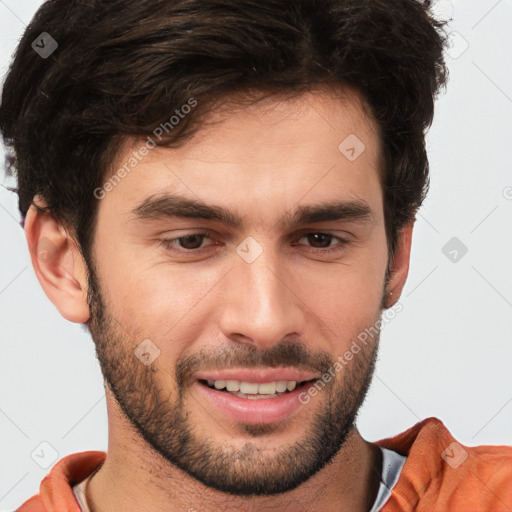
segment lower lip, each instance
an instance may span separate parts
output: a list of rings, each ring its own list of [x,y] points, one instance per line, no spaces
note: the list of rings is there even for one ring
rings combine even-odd
[[[275,398],[261,399],[246,399],[235,396],[227,392],[219,391],[211,388],[197,381],[196,385],[209,402],[213,404],[223,414],[238,422],[248,424],[270,424],[286,419],[304,405],[299,400],[299,394],[305,391],[306,386],[302,385],[293,391],[286,393]]]

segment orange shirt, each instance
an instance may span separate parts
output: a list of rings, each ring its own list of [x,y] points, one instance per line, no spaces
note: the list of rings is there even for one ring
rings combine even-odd
[[[407,512],[411,511],[438,512],[451,512],[512,511],[512,447],[504,446],[489,446],[467,447],[458,443],[441,422],[435,418],[428,418],[397,436],[377,442],[376,444],[408,456],[402,471],[390,498],[382,509],[382,512]]]
[[[407,460],[389,499],[383,507],[381,512],[407,512],[411,511],[438,512],[510,512],[512,508],[512,446],[489,446],[467,447],[458,443],[438,419],[429,417],[398,436],[375,443],[407,456]],[[41,483],[39,493],[24,503],[16,512],[81,512],[71,488],[89,475],[106,459],[107,453],[100,451],[87,451],[66,456],[57,463]]]

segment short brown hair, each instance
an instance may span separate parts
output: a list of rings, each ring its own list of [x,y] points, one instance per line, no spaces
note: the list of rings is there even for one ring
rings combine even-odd
[[[20,212],[23,218],[37,193],[46,199],[49,211],[64,224],[72,228],[85,255],[92,242],[98,200],[92,192],[101,185],[125,135],[148,136],[192,97],[199,105],[158,142],[162,145],[177,144],[200,127],[200,119],[214,98],[226,98],[236,93],[252,90],[298,93],[322,85],[349,85],[361,92],[380,128],[384,167],[384,204],[388,245],[392,255],[400,228],[413,219],[426,194],[429,182],[429,169],[425,146],[425,132],[432,122],[434,98],[447,79],[443,51],[446,39],[442,22],[433,19],[427,2],[410,0],[194,0],[49,0],[41,6],[21,39],[4,83],[0,113],[0,128],[7,150],[7,167],[17,175]],[[45,31],[59,44],[52,54],[43,59],[31,45]]]

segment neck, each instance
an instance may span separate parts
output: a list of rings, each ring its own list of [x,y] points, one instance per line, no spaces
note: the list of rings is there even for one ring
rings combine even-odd
[[[201,512],[251,512],[259,510],[286,512],[295,512],[299,502],[302,510],[333,510],[333,503],[338,510],[368,511],[374,502],[380,481],[381,457],[379,448],[363,440],[358,431],[354,427],[340,451],[328,465],[296,489],[280,495],[260,497],[241,497],[228,495],[205,486],[171,464],[157,453],[135,432],[107,389],[107,402],[109,418],[109,443],[107,460],[87,483],[86,496],[91,512],[101,512],[107,510],[111,512],[167,512],[178,511]]]

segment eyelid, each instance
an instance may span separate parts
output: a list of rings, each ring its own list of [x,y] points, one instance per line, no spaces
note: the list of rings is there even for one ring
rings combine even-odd
[[[323,248],[318,248],[309,246],[310,250],[317,253],[322,254],[328,254],[334,252],[338,252],[344,250],[346,245],[350,243],[350,240],[339,235],[334,232],[327,230],[306,230],[297,237],[295,239],[299,240],[305,236],[312,234],[320,234],[332,236],[333,238],[338,240],[337,244]]]
[[[165,238],[160,240],[160,243],[169,251],[181,254],[194,254],[199,252],[207,248],[216,244],[211,244],[207,246],[196,249],[184,249],[174,248],[175,244],[174,243],[183,238],[186,238],[192,236],[202,236],[209,239],[214,240],[209,232],[202,230],[197,231],[192,231],[182,235],[171,238]]]
[[[336,234],[332,232],[326,231],[306,231],[296,238],[300,239],[308,235],[313,235],[318,234],[327,235],[332,237],[341,241],[345,241],[345,239],[339,235]]]
[[[214,241],[214,239],[209,231],[205,230],[200,230],[196,231],[191,231],[181,235],[170,238],[166,238],[159,241],[167,251],[182,255],[195,255],[211,247],[215,247],[217,244],[210,244],[206,246],[195,249],[188,249],[180,248],[174,243],[181,239],[192,236],[201,236],[205,238]],[[346,245],[351,241],[333,232],[328,230],[303,229],[299,234],[295,233],[293,240],[299,240],[307,235],[320,234],[331,236],[339,241],[337,244],[323,248],[320,248],[308,246],[311,251],[321,254],[329,254],[333,252],[338,252],[344,250]],[[293,245],[306,245],[294,243]]]

